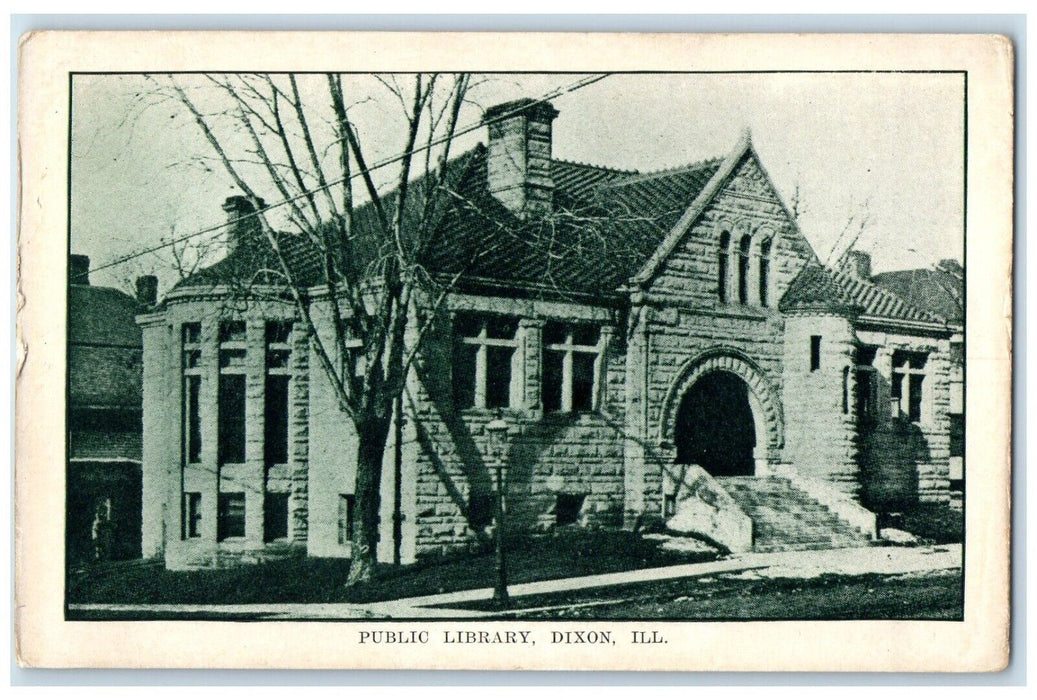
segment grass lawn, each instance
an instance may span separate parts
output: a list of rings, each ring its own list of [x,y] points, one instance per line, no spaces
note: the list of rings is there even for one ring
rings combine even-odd
[[[511,613],[508,617],[527,619],[668,619],[691,620],[899,619],[960,619],[962,614],[962,578],[959,570],[893,576],[876,574],[850,576],[830,574],[808,579],[768,578],[750,578],[728,575],[664,581],[546,595],[524,597],[513,600],[513,607],[529,608],[550,607],[544,610]],[[480,601],[462,607],[493,610]]]
[[[492,586],[496,575],[494,553],[489,552],[398,567],[383,567],[374,581],[349,588],[345,586],[350,561],[341,559],[296,558],[223,570],[167,571],[159,565],[118,565],[69,574],[66,591],[67,603],[116,603],[139,604],[198,603],[212,604],[370,602]],[[661,550],[657,541],[643,539],[639,534],[622,531],[561,530],[544,536],[517,541],[507,547],[509,582],[518,583],[714,560],[715,553],[684,554]]]

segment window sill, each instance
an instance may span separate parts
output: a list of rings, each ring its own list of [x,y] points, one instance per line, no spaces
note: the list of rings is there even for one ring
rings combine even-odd
[[[716,302],[712,310],[714,314],[724,317],[764,320],[778,313],[778,308],[769,306],[765,307],[760,306],[745,305],[727,302]]]

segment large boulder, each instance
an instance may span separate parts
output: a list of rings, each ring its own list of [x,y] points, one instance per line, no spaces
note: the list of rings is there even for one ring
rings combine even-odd
[[[682,471],[677,485],[676,496],[676,512],[666,523],[667,530],[679,534],[698,536],[720,545],[732,552],[752,552],[753,542],[753,526],[751,520],[725,490],[699,465],[682,466]]]

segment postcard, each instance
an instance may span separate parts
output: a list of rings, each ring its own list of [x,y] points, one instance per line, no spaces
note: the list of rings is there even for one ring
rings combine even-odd
[[[23,36],[20,49],[16,535],[16,638],[19,663],[32,667],[820,671],[996,671],[1008,664],[1012,295],[1013,48],[1007,38],[981,35],[726,35],[191,32],[45,32]]]

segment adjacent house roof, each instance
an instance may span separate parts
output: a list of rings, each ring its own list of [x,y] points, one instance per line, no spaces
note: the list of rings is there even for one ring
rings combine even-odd
[[[82,344],[140,348],[141,344],[141,332],[134,319],[141,310],[137,301],[127,294],[113,288],[73,284],[69,288],[68,311],[68,341],[70,345]]]
[[[874,316],[905,321],[937,323],[944,323],[945,319],[937,314],[913,306],[900,297],[877,285],[854,276],[847,272],[838,272],[812,262],[807,264],[789,286],[779,303],[781,311],[829,311],[839,313],[852,312],[867,316]]]
[[[962,266],[955,261],[944,261],[935,269],[914,269],[880,273],[871,278],[872,282],[917,307],[928,309],[954,323],[963,323],[964,276]]]
[[[68,349],[69,405],[73,411],[83,407],[100,408],[124,408],[139,411],[141,400],[141,360],[142,344],[141,329],[135,322],[135,316],[142,310],[135,299],[116,289],[73,284],[69,286],[68,311]]]

